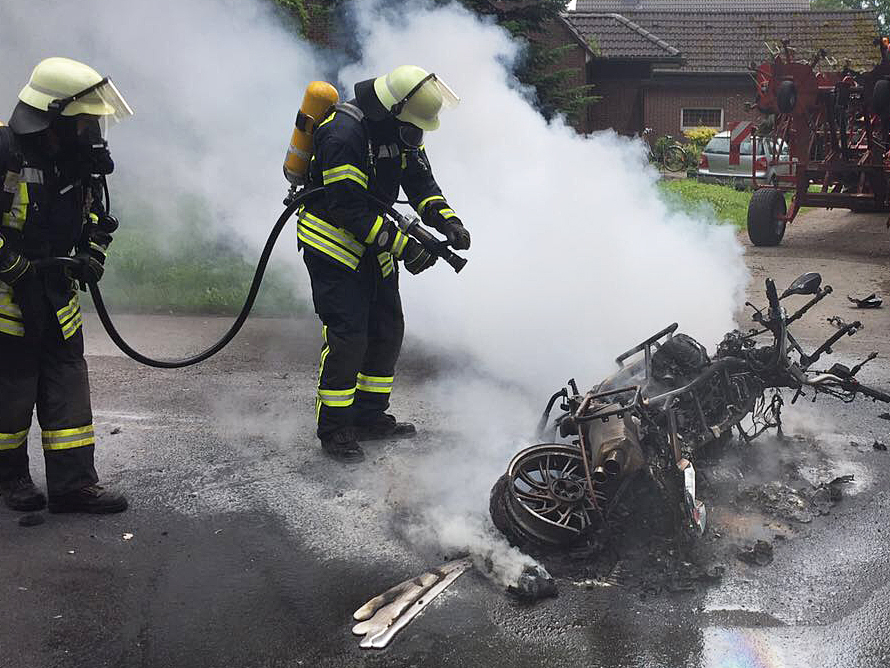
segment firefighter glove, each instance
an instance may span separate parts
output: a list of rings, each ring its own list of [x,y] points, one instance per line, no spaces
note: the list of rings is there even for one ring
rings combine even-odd
[[[89,236],[90,242],[98,244],[106,251],[112,240],[112,236],[119,226],[118,220],[112,215],[105,213],[100,213],[95,219],[91,216],[92,225],[90,229]]]
[[[470,248],[471,239],[469,233],[463,225],[461,220],[444,200],[436,200],[429,203],[423,210],[422,217],[424,223],[445,235],[450,245],[457,250],[465,250]]]
[[[85,283],[97,283],[102,277],[104,273],[104,255],[100,255],[97,251],[91,249],[88,251],[81,251],[75,254],[74,259],[79,261],[80,265],[75,278]]]
[[[31,264],[26,258],[16,251],[9,247],[8,243],[4,236],[0,232],[0,280],[10,286],[14,285],[32,273]]]
[[[79,260],[81,265],[78,278],[85,283],[95,283],[102,279],[104,272],[104,264],[107,253],[107,249],[112,240],[112,233],[118,228],[118,221],[112,215],[103,213],[99,215],[92,213],[90,217],[85,234],[85,242],[74,258]]]
[[[412,238],[409,237],[401,257],[406,269],[412,274],[416,275],[427,269],[435,264],[437,257],[431,253],[418,242]]]

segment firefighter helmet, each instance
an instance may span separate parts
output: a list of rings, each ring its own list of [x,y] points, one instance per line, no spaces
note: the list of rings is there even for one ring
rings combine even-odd
[[[106,123],[117,121],[132,114],[132,110],[108,77],[102,77],[95,69],[77,61],[60,57],[52,57],[43,60],[35,67],[28,82],[19,94],[19,101],[8,124],[16,133],[24,134],[45,130],[58,116],[74,116],[85,114],[101,117]]]
[[[442,107],[455,107],[459,102],[459,97],[435,74],[430,74],[418,66],[403,65],[389,73],[374,80],[374,88],[378,101],[400,121],[410,123],[424,130],[436,130],[439,126],[438,113]]]

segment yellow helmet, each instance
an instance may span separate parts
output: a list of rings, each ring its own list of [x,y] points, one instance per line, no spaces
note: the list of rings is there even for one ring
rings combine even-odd
[[[102,77],[96,70],[83,63],[63,57],[52,57],[43,60],[35,67],[28,82],[19,93],[19,102],[9,123],[15,132],[22,134],[40,131],[48,127],[57,116],[73,116],[84,114],[102,117],[106,122],[117,121],[134,113],[108,77]]]
[[[438,113],[442,107],[455,107],[459,102],[459,97],[435,74],[430,74],[420,67],[409,65],[403,65],[389,73],[374,80],[374,91],[381,104],[401,121],[410,123],[424,130],[436,130],[439,126]]]

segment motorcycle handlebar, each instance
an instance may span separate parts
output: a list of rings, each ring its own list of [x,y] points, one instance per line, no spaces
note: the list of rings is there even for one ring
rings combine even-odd
[[[875,400],[881,401],[886,403],[890,403],[890,394],[881,391],[858,383],[851,389]]]
[[[776,311],[779,307],[779,299],[775,283],[772,278],[766,278],[766,292],[770,308]]]

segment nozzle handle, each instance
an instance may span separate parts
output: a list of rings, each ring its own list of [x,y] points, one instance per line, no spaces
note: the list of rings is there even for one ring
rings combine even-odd
[[[456,254],[448,247],[447,242],[437,237],[420,224],[420,219],[416,217],[410,219],[392,209],[390,212],[401,230],[419,242],[427,251],[447,262],[458,274],[467,263],[466,259]]]

